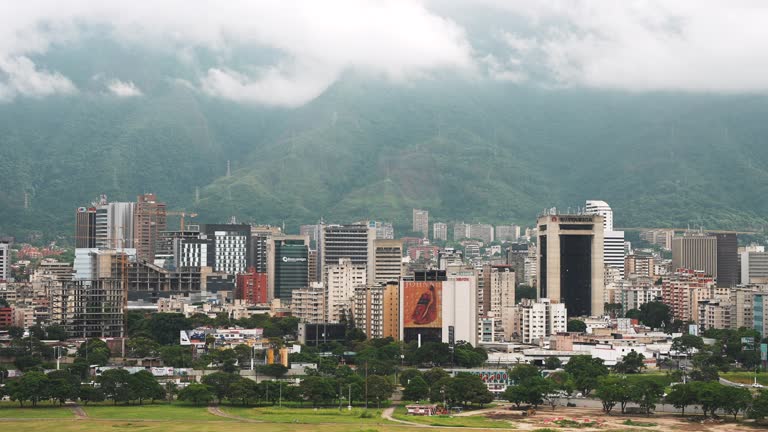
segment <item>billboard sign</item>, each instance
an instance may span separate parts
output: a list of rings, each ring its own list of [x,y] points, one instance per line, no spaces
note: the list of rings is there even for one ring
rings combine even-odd
[[[403,304],[403,319],[404,327],[409,328],[442,328],[442,282],[438,281],[409,281],[405,284]]]

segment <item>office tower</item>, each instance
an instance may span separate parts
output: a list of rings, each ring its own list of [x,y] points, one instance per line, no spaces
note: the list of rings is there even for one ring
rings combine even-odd
[[[711,233],[717,240],[717,247],[716,251],[717,259],[717,269],[716,282],[719,287],[736,287],[739,278],[738,247],[737,236],[733,233]]]
[[[270,238],[267,243],[268,266],[266,271],[268,279],[268,299],[277,298],[285,302],[291,302],[293,290],[309,287],[309,237],[299,235],[282,235],[284,236]]]
[[[604,243],[603,251],[604,255],[604,265],[619,269],[620,276],[624,277],[625,270],[624,266],[625,248],[624,235],[624,231],[614,231],[613,220],[613,213],[611,208],[605,201],[591,200],[586,201],[585,214],[595,214],[603,217],[604,235],[603,233]]]
[[[368,270],[368,279],[372,280],[374,276],[374,253],[373,248],[375,237],[375,226],[359,223],[361,224],[333,225],[323,225],[320,234],[320,240],[318,244],[318,281],[323,280],[326,266],[337,265],[340,259],[348,257],[355,266],[366,266]]]
[[[197,225],[188,225],[189,229],[182,231],[175,230],[158,232],[159,238],[156,245],[155,258],[158,259],[166,259],[173,263],[167,267],[174,267],[178,266],[178,262],[175,259],[175,249],[176,240],[185,239],[200,239],[200,233]]]
[[[492,225],[486,224],[473,224],[469,226],[469,237],[473,239],[478,239],[482,241],[487,244],[494,241],[494,229]]]
[[[754,294],[753,301],[753,328],[759,332],[763,338],[768,337],[768,293],[763,292]]]
[[[526,279],[525,267],[525,262],[528,255],[528,251],[529,245],[526,243],[513,243],[506,247],[506,263],[510,265],[515,274],[516,278],[517,284],[525,283]]]
[[[173,255],[174,263],[176,268],[193,268],[212,267],[213,263],[209,259],[214,255],[210,252],[214,249],[214,243],[213,239],[206,238],[184,237],[173,239]]]
[[[658,245],[667,250],[671,250],[672,246],[672,240],[674,236],[674,230],[666,229],[661,229],[657,230],[640,231],[640,239],[648,242],[654,245]]]
[[[91,207],[79,207],[76,212],[76,221],[75,244],[76,248],[96,248],[96,207]]]
[[[433,240],[446,241],[448,240],[448,227],[446,223],[438,222],[433,223]]]
[[[687,269],[701,271],[705,275],[717,278],[717,238],[713,236],[696,234],[677,237],[672,239],[672,271],[679,269]]]
[[[604,305],[604,291],[603,217],[599,215],[576,215],[550,214],[539,217],[537,221],[538,250],[536,267],[537,271],[537,288],[539,298],[549,298],[554,302],[563,303],[571,316],[602,316]]]
[[[317,278],[318,258],[318,253],[317,248],[313,250],[309,250],[308,257],[308,280],[310,283],[314,282],[318,282]]]
[[[63,326],[71,338],[100,338],[123,337],[125,328],[125,288],[122,280],[113,278],[106,278],[93,280],[79,280],[65,281],[51,292],[51,315],[56,317],[55,323]]]
[[[236,298],[244,300],[248,304],[264,304],[268,303],[268,281],[266,272],[257,272],[255,267],[250,267],[247,273],[236,275]]]
[[[248,267],[252,265],[251,248],[251,229],[250,225],[244,224],[207,224],[201,226],[201,234],[205,235],[206,239],[212,240],[212,248],[208,248],[208,257],[207,261],[214,271],[232,275],[245,272]]]
[[[399,318],[401,339],[406,342],[417,341],[424,342],[440,342],[454,344],[459,341],[466,341],[474,346],[477,342],[478,330],[476,282],[475,271],[429,270],[415,272],[413,278],[401,279],[399,300],[400,304]]]
[[[517,241],[520,236],[520,227],[516,225],[500,225],[495,227],[495,240],[503,242],[512,241]]]
[[[320,225],[316,224],[311,225],[301,225],[299,230],[299,234],[303,236],[307,236],[311,243],[316,243],[319,238],[319,233]]]
[[[455,241],[459,241],[464,239],[469,238],[470,232],[470,225],[462,222],[454,224],[453,239]]]
[[[353,317],[355,321],[355,327],[363,331],[369,339],[391,337],[395,340],[399,339],[399,281],[392,281],[385,284],[366,285],[355,288]]]
[[[344,321],[348,321],[352,319],[352,304],[355,291],[357,287],[365,286],[367,282],[366,276],[367,272],[365,265],[354,265],[350,259],[343,258],[335,265],[326,266],[326,274],[325,278],[327,290],[326,300],[327,312],[327,321],[331,323],[338,323]]]
[[[0,242],[0,281],[7,281],[10,277],[10,268],[11,254],[10,243],[4,242]]]
[[[99,203],[96,206],[96,247],[109,249],[134,248],[134,216],[136,203],[130,202],[116,202],[108,203],[105,195],[101,195]]]
[[[413,232],[421,233],[424,237],[428,237],[429,233],[429,215],[427,210],[413,209]]]
[[[166,230],[166,204],[158,201],[155,194],[150,193],[138,196],[134,211],[134,234],[135,236],[134,247],[137,251],[137,259],[152,263],[154,260],[156,251],[156,247],[160,237],[159,233]]]
[[[768,252],[745,251],[740,253],[741,279],[741,283],[745,285],[752,284],[768,284]]]
[[[402,275],[403,271],[402,257],[403,253],[402,242],[399,240],[382,240],[378,238],[374,240],[374,266],[373,283],[385,283],[389,281],[398,281]]]

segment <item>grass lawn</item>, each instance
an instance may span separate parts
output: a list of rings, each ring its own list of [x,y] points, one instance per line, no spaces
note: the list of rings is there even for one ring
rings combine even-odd
[[[501,420],[494,420],[487,418],[481,414],[474,416],[450,417],[452,416],[415,416],[406,414],[406,408],[403,406],[398,406],[393,414],[393,418],[410,422],[434,426],[459,427],[488,428],[507,428],[511,429],[515,428],[514,424],[510,422]]]
[[[338,408],[322,408],[314,409],[310,407],[300,408],[285,408],[273,407],[261,408],[226,406],[221,406],[222,410],[233,415],[245,418],[277,423],[294,423],[307,424],[330,423],[339,423],[376,425],[390,422],[381,418],[382,410],[372,409],[367,410],[368,415],[363,415],[367,411],[363,408],[353,408],[350,412],[344,407],[340,412]]]
[[[99,419],[131,419],[140,420],[184,420],[207,421],[229,421],[228,419],[212,415],[207,410],[205,406],[196,407],[192,405],[180,404],[129,405],[131,406],[119,405],[115,406],[111,405],[95,405],[83,406],[83,408],[90,418]]]
[[[60,407],[49,402],[39,403],[37,407],[32,408],[30,403],[25,403],[25,407],[21,408],[17,402],[0,402],[0,418],[37,418],[41,419],[45,418],[56,419],[66,418],[73,419],[74,415],[70,407]]]
[[[725,373],[721,373],[720,376],[725,379],[736,383],[753,384],[755,375],[754,372],[729,372]],[[765,386],[768,386],[768,373],[764,372],[757,375],[757,382]]]
[[[77,420],[59,421],[54,424],[50,421],[21,421],[3,421],[0,425],[3,431],[50,432],[55,427],[55,432],[100,432],[107,431],[178,432],[316,432],[417,432],[421,429],[404,425],[369,425],[361,428],[359,424],[339,425],[326,425],[271,423],[258,424],[239,422],[198,422],[186,420],[182,420],[171,422],[152,422],[101,420]],[[431,429],[430,432],[448,432],[448,429]]]

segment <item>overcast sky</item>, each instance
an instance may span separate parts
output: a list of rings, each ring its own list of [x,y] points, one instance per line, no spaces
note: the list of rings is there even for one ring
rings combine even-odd
[[[106,28],[108,37],[122,43],[150,47],[171,47],[167,54],[189,62],[199,48],[216,54],[216,63],[185,84],[212,96],[247,103],[292,107],[301,105],[320,95],[348,70],[396,82],[414,82],[446,71],[468,79],[501,80],[535,84],[531,70],[546,71],[548,86],[608,88],[630,91],[679,91],[733,93],[762,93],[768,90],[768,2],[687,0],[653,1],[579,0],[546,1],[484,0],[322,0],[230,0],[224,1],[164,0],[147,1],[49,0],[0,0],[0,101],[80,92],[71,77],[37,64],[33,60],[77,41],[88,28]],[[126,98],[143,97],[145,91],[124,76],[102,76],[101,71],[92,71],[106,94]],[[245,65],[232,59],[234,49],[271,48],[279,54],[271,65]],[[484,25],[466,24],[470,15],[498,17]],[[494,49],[483,48],[478,37],[496,42]]]

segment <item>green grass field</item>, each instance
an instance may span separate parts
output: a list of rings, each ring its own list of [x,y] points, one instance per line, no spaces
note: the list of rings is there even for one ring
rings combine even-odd
[[[755,375],[754,372],[728,372],[726,373],[721,373],[720,376],[725,379],[734,382],[748,384],[753,384]],[[768,373],[764,372],[758,374],[757,379],[758,383],[768,387]]]
[[[280,408],[276,407],[262,408],[223,406],[221,408],[226,413],[245,418],[277,423],[291,423],[308,424],[331,423],[377,425],[375,424],[391,423],[381,417],[381,410],[373,409],[367,410],[368,415],[363,418],[364,408],[353,408],[350,412],[344,407],[341,411],[337,408]]]
[[[6,419],[9,418],[15,418],[24,419],[29,418],[48,419],[75,418],[71,408],[67,407],[60,407],[49,402],[45,402],[39,403],[37,407],[32,408],[30,404],[26,402],[25,407],[21,408],[17,402],[4,401],[0,403],[0,418]]]
[[[492,428],[506,428],[511,429],[515,427],[513,423],[506,421],[489,419],[482,415],[457,417],[443,416],[414,416],[406,414],[406,410],[404,406],[398,406],[393,414],[393,418],[405,421],[433,426],[454,427]]]
[[[178,404],[160,404],[148,405],[134,405],[128,406],[120,405],[116,406],[110,405],[91,405],[83,407],[89,418],[98,419],[150,420],[183,420],[206,421],[229,421],[228,419],[210,414],[205,406],[196,407],[192,405]]]

